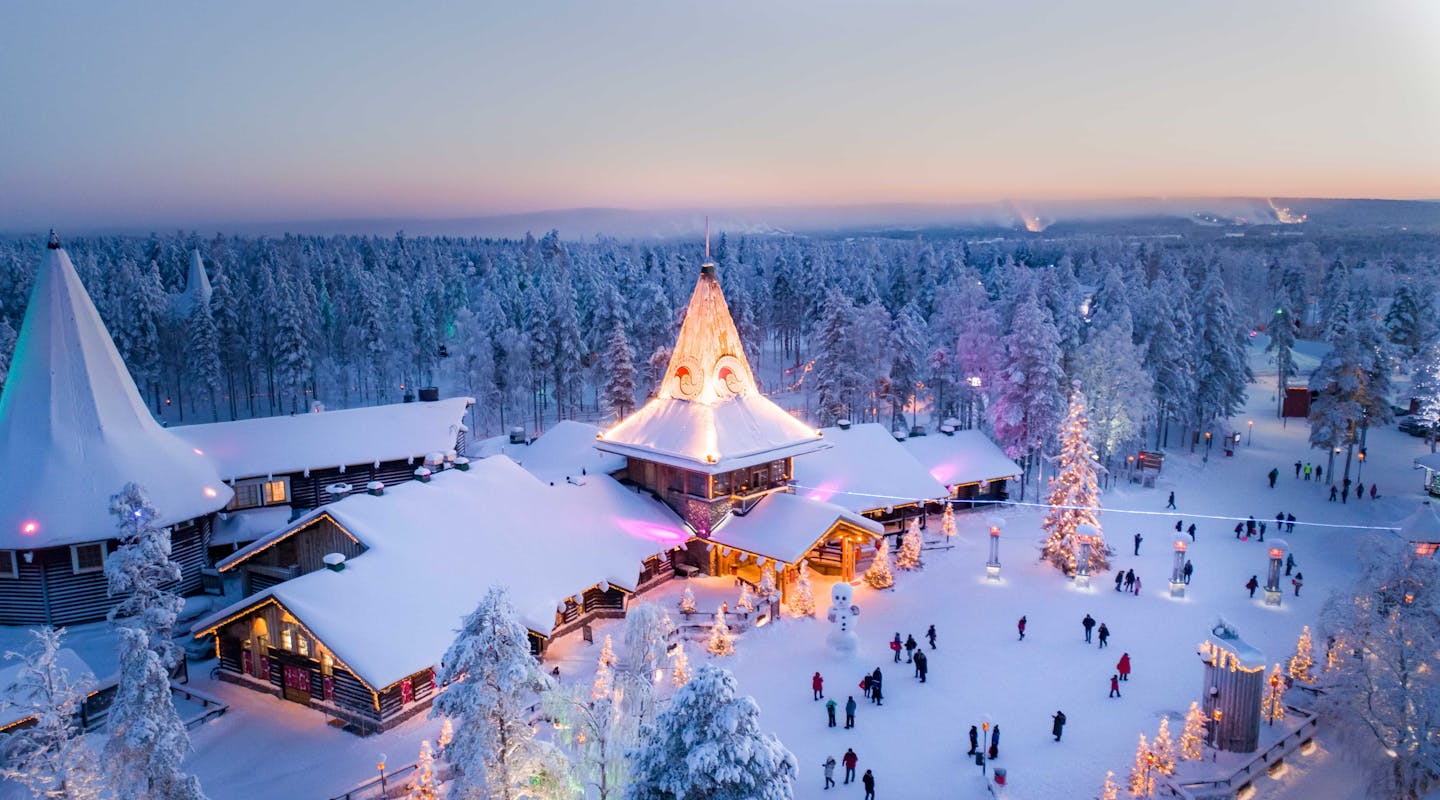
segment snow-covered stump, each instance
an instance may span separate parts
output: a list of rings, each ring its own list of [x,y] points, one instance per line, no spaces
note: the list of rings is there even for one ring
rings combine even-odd
[[[1279,581],[1282,561],[1284,556],[1283,544],[1278,544],[1271,547],[1268,553],[1269,561],[1267,572],[1267,577],[1264,587],[1264,604],[1271,606],[1280,606],[1282,601],[1282,594]]]
[[[989,555],[986,565],[986,576],[988,580],[999,581],[1001,573],[1001,566],[998,552],[1000,532],[1004,521],[998,517],[991,517],[989,531]]]
[[[1186,558],[1187,545],[1184,541],[1177,539],[1174,543],[1174,557],[1172,565],[1172,573],[1170,581],[1170,596],[1178,598],[1185,597],[1184,566]]]

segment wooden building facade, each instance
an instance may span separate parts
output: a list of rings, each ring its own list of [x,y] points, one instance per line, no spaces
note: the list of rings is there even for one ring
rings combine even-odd
[[[278,533],[245,550],[219,562],[217,568],[223,578],[239,581],[241,595],[246,596],[257,593],[284,581],[325,567],[324,556],[336,552],[348,559],[365,553],[365,545],[329,514],[322,511],[311,519],[299,525]]]

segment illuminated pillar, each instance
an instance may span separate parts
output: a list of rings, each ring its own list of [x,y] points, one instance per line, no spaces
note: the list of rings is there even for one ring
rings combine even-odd
[[[1284,553],[1280,547],[1273,547],[1268,551],[1269,561],[1266,583],[1264,587],[1265,599],[1265,604],[1277,606],[1281,605],[1280,576],[1281,563]]]
[[[990,522],[989,535],[989,558],[986,564],[986,577],[991,580],[999,580],[1001,568],[998,551],[1000,533],[1003,522],[1000,518],[992,518]]]
[[[1174,545],[1174,556],[1172,566],[1172,575],[1170,581],[1170,592],[1173,597],[1181,597],[1185,596],[1184,567],[1186,559],[1187,544],[1182,540],[1175,540]]]
[[[1088,588],[1090,584],[1090,565],[1091,549],[1096,538],[1098,538],[1099,532],[1093,525],[1083,524],[1076,527],[1075,548],[1077,552],[1076,568],[1074,578],[1076,588]]]

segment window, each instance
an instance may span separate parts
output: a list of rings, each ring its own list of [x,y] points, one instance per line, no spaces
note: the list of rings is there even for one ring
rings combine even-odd
[[[106,552],[105,542],[74,545],[70,547],[72,559],[72,569],[74,574],[79,574],[102,571],[104,567]]]
[[[281,646],[283,650],[292,651],[295,649],[295,636],[292,626],[287,623],[282,625],[281,638]]]
[[[18,565],[16,551],[10,550],[0,550],[0,578],[18,578]]]
[[[309,638],[302,634],[297,634],[297,652],[302,656],[310,656]]]
[[[226,510],[236,510],[264,506],[286,504],[290,498],[288,477],[270,480],[251,480],[238,482],[233,487],[234,497]]]
[[[321,662],[321,672],[322,676],[329,677],[333,675],[334,659],[327,651],[321,654],[320,664]]]

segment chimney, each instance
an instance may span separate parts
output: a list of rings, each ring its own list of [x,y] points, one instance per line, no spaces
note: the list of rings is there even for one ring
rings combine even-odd
[[[430,469],[422,466],[413,471],[415,478],[421,482],[426,483],[430,482],[432,473]]]
[[[384,495],[385,485],[382,481],[372,481],[367,484],[366,488],[368,493],[373,496],[380,496]]]
[[[526,444],[525,428],[517,426],[510,429],[509,434],[509,443],[513,445],[522,445]]]
[[[836,422],[837,427],[842,430],[849,430],[852,425],[852,421],[849,419],[841,419]]]
[[[340,572],[344,570],[346,557],[342,554],[338,553],[329,553],[323,557],[323,561],[326,567],[332,571],[336,572]]]

